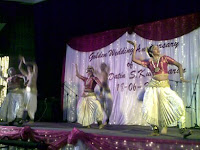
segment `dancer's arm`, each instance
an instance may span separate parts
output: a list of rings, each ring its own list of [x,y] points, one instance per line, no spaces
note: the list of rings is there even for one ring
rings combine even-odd
[[[141,60],[135,58],[137,45],[136,46],[136,42],[134,42],[127,40],[127,42],[134,46],[134,50],[132,56],[132,61],[140,65],[144,66],[144,65]]]
[[[108,66],[106,66],[106,73],[109,74],[110,72],[110,67]]]
[[[78,67],[76,63],[75,65],[76,71],[76,76],[80,79],[84,81],[88,80],[86,79],[88,78],[81,76],[83,75],[80,75],[78,71]]]
[[[180,80],[183,82],[191,82],[189,80],[185,80],[183,76],[183,71],[182,64],[178,63],[180,62],[174,61],[174,65],[178,67],[180,76]]]
[[[191,82],[189,81],[184,79],[183,75],[183,71],[182,64],[181,64],[172,58],[168,56],[165,56],[167,62],[170,64],[174,65],[178,67],[180,76],[180,80],[183,82]]]
[[[26,71],[22,68],[22,63],[26,64],[25,63],[25,61],[24,57],[21,57],[20,55],[20,62],[18,68],[23,75],[26,76],[28,75]]]
[[[101,82],[97,77],[93,77],[93,78],[98,85],[99,85],[100,89],[100,97],[104,96],[103,95],[102,91],[103,93],[103,87]]]
[[[27,62],[26,64],[32,65],[33,67],[33,71],[36,75],[38,72],[38,67],[36,63],[34,62]]]
[[[33,65],[33,69],[34,73],[36,73],[37,75],[38,71],[38,67],[36,63],[34,61]]]
[[[19,74],[18,74],[14,76],[22,79],[23,79],[25,87],[27,85],[28,81],[26,77],[26,76]]]

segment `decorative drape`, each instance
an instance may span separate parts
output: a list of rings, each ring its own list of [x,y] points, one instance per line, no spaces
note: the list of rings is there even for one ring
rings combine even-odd
[[[122,29],[117,29],[103,32],[90,35],[87,35],[76,38],[73,39],[68,42],[68,45],[79,51],[86,52],[93,51],[99,49],[108,45],[113,42],[125,33],[129,28],[124,28]]]
[[[69,132],[58,131],[52,130],[46,130],[32,129],[28,126],[23,127],[7,126],[1,126],[0,129],[0,139],[7,140],[17,140],[22,139],[20,140],[26,141],[31,140],[29,141],[36,142],[46,144],[50,150],[56,150],[66,145],[67,144],[68,136],[71,133]]]
[[[186,34],[196,29],[200,26],[200,13],[195,13],[197,14],[192,14],[184,16],[177,17],[164,20],[162,20],[150,23],[139,25],[134,28],[134,32],[146,39],[158,41],[163,40],[168,40],[176,38]]]
[[[28,126],[23,127],[5,126],[0,126],[0,139],[9,140],[21,140],[26,141],[39,142],[47,145],[49,150],[55,150],[62,149],[60,150],[71,149],[85,149],[100,150],[100,149],[104,150],[108,150],[119,149],[119,150],[126,149],[183,149],[181,148],[188,149],[195,149],[200,147],[200,142],[195,141],[175,140],[167,140],[151,138],[141,137],[128,137],[110,136],[87,133],[86,133],[75,128],[71,131],[61,131],[41,129],[33,129]]]
[[[192,31],[200,26],[200,13],[195,13],[189,15],[181,16],[167,19],[154,22],[140,25],[133,27],[127,27],[127,28],[111,30],[99,33],[78,37],[71,39],[68,43],[69,46],[76,50],[86,52],[93,51],[104,47],[110,44],[116,40],[126,32],[130,33],[134,32],[142,37],[146,39],[158,41],[161,40],[168,40],[179,37],[188,33]]]
[[[76,109],[78,103],[82,100],[81,97],[84,87],[83,82],[76,77],[75,68],[74,64],[78,64],[78,69],[81,75],[86,76],[86,72],[85,71],[88,65],[92,65],[95,69],[95,74],[102,82],[101,75],[101,71],[100,67],[102,63],[105,63],[109,69],[108,84],[111,92],[113,104],[110,120],[110,124],[143,125],[148,125],[142,118],[142,103],[145,86],[148,83],[152,76],[149,70],[132,62],[132,58],[133,46],[126,42],[127,40],[136,41],[137,43],[137,48],[136,57],[143,60],[149,59],[144,50],[144,48],[152,44],[156,45],[160,48],[161,54],[169,56],[180,62],[185,70],[184,77],[192,82],[188,83],[180,83],[178,69],[176,66],[169,66],[169,76],[171,88],[176,91],[183,100],[185,106],[191,106],[190,108],[186,108],[186,127],[193,127],[197,117],[197,124],[199,125],[199,112],[200,104],[199,100],[200,87],[198,83],[196,87],[196,92],[197,106],[196,108],[197,116],[195,114],[195,103],[193,93],[197,76],[200,72],[200,32],[200,28],[199,28],[191,32],[178,38],[170,40],[156,41],[145,39],[133,32],[132,34],[125,33],[115,41],[107,46],[95,51],[87,52],[81,52],[74,49],[67,45],[67,52],[66,57],[64,87],[63,115],[63,119],[71,122],[75,122],[77,118]],[[98,99],[102,102],[98,96],[99,92],[99,88],[97,86],[95,90]],[[199,84],[200,77],[198,81]]]

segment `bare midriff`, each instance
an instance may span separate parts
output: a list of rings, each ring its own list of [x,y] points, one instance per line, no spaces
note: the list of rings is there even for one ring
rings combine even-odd
[[[85,87],[84,92],[94,92],[94,90],[92,89],[86,89]]]
[[[154,75],[153,78],[154,79],[159,81],[168,80],[168,74],[156,74],[158,75]]]

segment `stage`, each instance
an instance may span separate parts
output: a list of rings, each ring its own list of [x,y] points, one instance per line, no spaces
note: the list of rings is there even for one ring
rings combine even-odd
[[[150,127],[146,126],[122,125],[108,125],[103,128],[105,129],[98,129],[98,127],[95,123],[90,129],[84,128],[79,124],[75,123],[61,123],[39,122],[35,122],[30,124],[28,123],[23,124],[23,127],[12,127],[15,128],[20,129],[20,133],[22,128],[26,127],[30,127],[33,133],[32,136],[40,135],[48,146],[47,145],[48,149],[58,149],[62,147],[66,149],[66,144],[68,148],[73,146],[80,148],[80,145],[77,145],[77,141],[80,140],[82,141],[82,146],[93,149],[125,149],[129,150],[134,149],[191,149],[195,150],[200,149],[200,128],[189,129],[193,131],[193,134],[185,139],[179,133],[178,128],[174,127],[168,128],[168,135],[150,136],[151,132]],[[61,139],[66,138],[62,142],[58,142],[57,145],[51,141],[52,139],[45,141],[44,138],[47,137],[52,137],[53,139],[54,134]],[[1,128],[5,129],[6,127],[13,128],[10,126],[5,126],[5,123],[1,123]],[[40,142],[40,139],[36,139],[36,141],[34,136],[33,141]],[[1,132],[1,138],[3,136]],[[28,139],[30,143],[30,138],[28,138]]]

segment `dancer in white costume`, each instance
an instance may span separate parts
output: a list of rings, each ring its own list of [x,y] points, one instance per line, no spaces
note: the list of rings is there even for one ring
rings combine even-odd
[[[88,75],[88,77],[84,77],[80,75],[77,68],[77,63],[76,66],[76,76],[80,79],[84,81],[84,87],[85,85],[84,92],[82,95],[82,100],[79,105],[77,109],[78,121],[76,121],[84,126],[87,126],[88,128],[92,127],[90,125],[97,121],[99,126],[99,129],[101,129],[105,126],[102,124],[103,118],[103,111],[100,102],[97,100],[96,95],[94,92],[94,89],[97,83],[100,86],[101,90],[101,98],[102,96],[102,87],[101,83],[99,79],[93,75],[94,69],[92,66],[88,66],[86,72]]]
[[[26,77],[28,81],[24,94],[25,108],[27,111],[30,118],[30,122],[32,122],[34,121],[35,113],[37,109],[37,82],[38,68],[36,63],[34,62],[26,62],[24,58],[25,57],[20,57],[19,69],[24,76],[26,76]],[[26,71],[22,68],[22,64],[26,65],[27,69],[27,71]]]
[[[170,87],[168,77],[168,72],[167,68],[168,64],[174,65],[178,67],[180,75],[180,80],[183,82],[190,82],[186,80],[185,80],[183,76],[183,72],[182,65],[173,59],[168,56],[164,55],[162,56],[158,47],[154,45],[153,45],[148,48],[147,49],[147,53],[151,58],[150,60],[146,61],[139,60],[135,58],[136,52],[136,42],[128,41],[126,42],[128,42],[134,46],[134,49],[132,58],[133,62],[134,62],[145,67],[149,68],[153,75],[153,77],[147,86],[145,90],[145,91],[142,110],[143,110],[143,118],[153,127],[153,131],[152,135],[159,135],[159,127],[163,128],[162,129],[161,134],[166,134],[167,132],[167,128],[168,126],[176,121],[180,121],[179,122],[180,133],[183,134],[184,138],[192,134],[190,130],[188,133],[185,133],[185,108],[182,99],[178,96],[176,92],[170,89]]]
[[[24,100],[23,91],[20,85],[21,81],[19,80],[23,79],[25,84],[25,77],[19,74],[16,74],[16,70],[12,67],[8,69],[8,73],[9,77],[2,77],[2,73],[0,69],[0,77],[6,81],[7,81],[8,92],[1,107],[0,115],[0,119],[8,122],[8,125],[13,125],[15,120],[16,121],[17,121],[19,125],[23,123],[22,119],[24,107]]]

